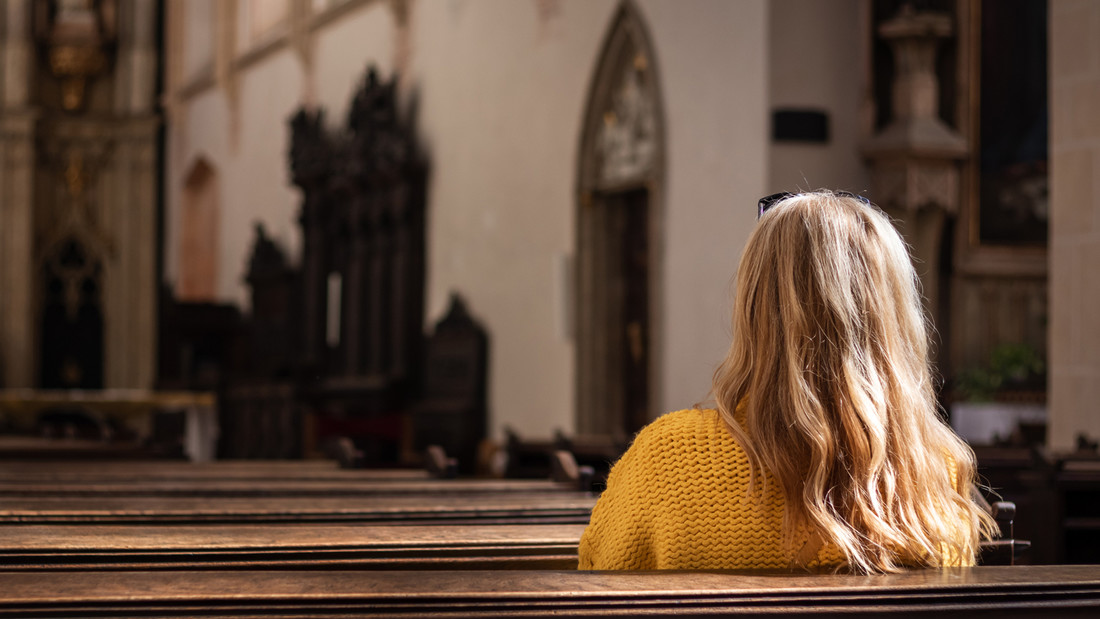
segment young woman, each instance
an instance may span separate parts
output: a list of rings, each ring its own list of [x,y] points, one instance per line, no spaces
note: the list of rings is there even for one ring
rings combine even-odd
[[[579,545],[581,569],[728,569],[843,568],[865,573],[897,571],[909,566],[973,565],[981,536],[990,536],[997,525],[968,495],[976,472],[973,452],[938,417],[929,359],[929,336],[915,274],[903,241],[886,216],[863,198],[839,192],[772,195],[760,201],[758,222],[738,267],[731,348],[713,378],[714,409],[690,409],[667,414],[643,429],[613,469]]]

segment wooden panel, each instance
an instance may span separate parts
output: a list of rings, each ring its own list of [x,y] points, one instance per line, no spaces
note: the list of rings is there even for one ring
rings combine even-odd
[[[28,483],[97,481],[106,482],[166,480],[190,481],[207,480],[306,480],[323,481],[360,480],[428,480],[428,473],[421,469],[341,469],[333,460],[242,460],[201,463],[155,460],[83,462],[63,461],[0,461],[0,482],[21,481]]]
[[[596,498],[585,494],[564,492],[555,494],[514,492],[458,493],[443,498],[434,494],[409,494],[384,497],[376,496],[329,497],[321,496],[265,497],[9,497],[0,502],[0,523],[44,524],[49,523],[100,523],[104,524],[330,522],[414,524],[423,523],[532,523],[586,524]]]
[[[69,438],[46,438],[37,436],[8,435],[0,437],[0,461],[11,460],[25,460],[39,458],[54,459],[91,460],[106,459],[117,460],[122,458],[145,459],[157,456],[144,443],[134,440],[116,440],[106,441],[98,439]]]
[[[998,345],[1008,343],[1027,344],[1042,354],[1046,347],[1047,320],[1049,313],[1047,302],[1047,280],[1043,277],[999,277],[975,275],[971,276],[957,275],[953,281],[949,355],[951,378],[959,372],[989,364],[991,354]]]
[[[459,527],[438,526],[304,525],[289,524],[243,525],[121,526],[86,524],[78,525],[36,525],[8,527],[0,539],[0,570],[230,569],[305,569],[330,568],[379,569],[575,569],[577,565],[577,544],[585,525],[471,525]]]
[[[987,567],[941,570],[920,570],[896,575],[876,576],[687,572],[600,573],[572,571],[260,571],[51,572],[47,573],[0,572],[0,612],[23,616],[115,616],[144,614],[169,617],[202,615],[219,617],[266,614],[272,616],[421,616],[441,613],[469,617],[530,616],[553,613],[558,616],[749,614],[756,616],[824,615],[974,617],[1095,616],[1100,609],[1100,566],[1060,566],[1056,567]]]
[[[413,494],[430,494],[438,497],[470,493],[484,494],[497,493],[575,492],[575,485],[544,480],[502,480],[498,479],[430,480],[375,479],[325,480],[211,479],[195,480],[75,480],[70,482],[6,480],[0,481],[0,497],[79,497],[184,496],[207,497],[293,497],[309,496],[330,497],[385,496]]]

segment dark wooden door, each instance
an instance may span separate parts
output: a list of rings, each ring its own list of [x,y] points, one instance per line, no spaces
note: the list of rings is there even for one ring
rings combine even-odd
[[[642,188],[620,194],[614,206],[619,212],[616,217],[621,223],[621,258],[618,276],[622,292],[621,323],[623,331],[621,342],[623,405],[623,430],[628,437],[646,424],[649,419],[648,403],[649,300],[648,287],[649,265],[648,192]]]
[[[649,421],[649,353],[651,334],[649,318],[650,210],[648,189],[632,188],[593,195],[590,205],[581,210],[580,245],[578,260],[578,331],[577,338],[578,366],[578,429],[582,434],[629,437]]]

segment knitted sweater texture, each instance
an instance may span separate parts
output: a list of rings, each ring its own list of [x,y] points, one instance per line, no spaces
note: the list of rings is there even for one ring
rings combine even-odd
[[[778,483],[769,477],[767,484],[758,484],[754,494],[749,495],[750,468],[748,458],[716,411],[691,409],[666,414],[643,429],[610,473],[607,488],[599,499],[579,545],[580,569],[631,570],[668,569],[786,569],[810,538],[809,531],[802,527],[794,531],[793,539],[785,542],[783,532],[784,498]],[[843,565],[845,561],[836,545],[825,543],[805,565],[810,568],[825,568]]]

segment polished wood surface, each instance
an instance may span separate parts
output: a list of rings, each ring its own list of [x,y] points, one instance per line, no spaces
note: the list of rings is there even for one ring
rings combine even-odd
[[[8,526],[0,538],[0,570],[236,569],[461,569],[575,569],[577,565],[577,544],[585,525],[470,525],[458,527],[413,525],[407,526],[269,524],[265,525],[191,525],[125,526],[85,524]]]
[[[356,480],[422,480],[430,478],[426,470],[420,469],[341,469],[334,460],[222,460],[204,463],[180,461],[150,460],[79,462],[67,461],[15,461],[0,461],[0,483],[13,482],[27,483],[118,482],[166,480],[190,481],[213,480],[322,480],[333,481]]]
[[[49,523],[112,523],[116,524],[193,523],[318,522],[347,522],[413,524],[430,522],[460,524],[471,523],[540,523],[585,524],[597,497],[575,492],[548,493],[506,492],[475,493],[469,492],[443,495],[432,493],[337,497],[323,496],[249,497],[151,497],[145,496],[123,497],[4,497],[0,502],[0,523],[44,524]]]
[[[23,616],[111,616],[145,614],[169,617],[192,616],[421,616],[435,614],[470,617],[562,616],[713,615],[793,616],[806,614],[838,616],[1014,617],[1095,616],[1100,610],[1100,566],[1025,566],[913,571],[901,574],[877,576],[694,572],[475,571],[193,571],[0,573],[0,612]]]
[[[46,438],[37,436],[7,435],[0,437],[0,462],[7,460],[25,461],[29,459],[42,458],[67,458],[86,461],[108,459],[114,461],[123,458],[129,458],[134,460],[147,459],[152,455],[144,442],[136,440],[115,440],[107,441],[96,439],[74,438]]]
[[[228,479],[209,478],[194,480],[84,480],[39,482],[13,479],[0,480],[0,498],[17,497],[138,497],[142,496],[185,497],[297,497],[308,496],[331,497],[380,496],[416,494],[431,494],[443,500],[446,495],[463,494],[519,493],[572,493],[576,491],[574,484],[540,480],[469,479],[459,480],[403,479],[314,479],[310,480]]]
[[[170,409],[182,409],[196,407],[211,407],[215,405],[215,395],[211,392],[169,391],[157,391],[138,389],[56,390],[14,389],[0,389],[0,410],[10,414],[30,414],[53,407],[78,406],[109,414],[142,414],[153,408]]]

